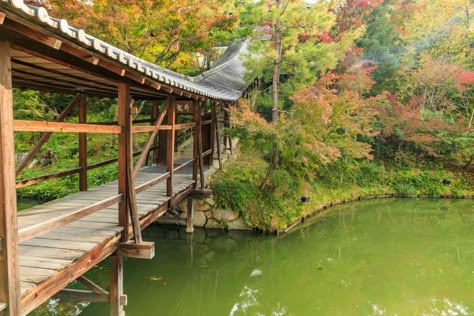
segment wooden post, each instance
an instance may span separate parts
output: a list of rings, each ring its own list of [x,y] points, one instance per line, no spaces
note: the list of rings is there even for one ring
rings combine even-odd
[[[193,171],[192,178],[195,182],[197,179],[198,161],[199,157],[198,150],[198,140],[199,142],[198,133],[198,129],[201,126],[197,123],[200,121],[200,112],[199,103],[196,99],[193,102],[193,120],[195,124],[194,130],[193,145]],[[196,181],[195,184],[196,186]]]
[[[131,120],[130,109],[131,99],[128,85],[121,82],[118,86],[118,124],[122,129],[121,133],[119,136],[118,161],[118,193],[122,195],[122,199],[119,203],[119,225],[125,228],[122,233],[122,242],[128,241],[129,237],[128,230],[129,220],[128,211],[127,213],[129,202],[128,200],[129,196],[128,192],[127,173],[129,160],[128,149],[131,145],[130,131],[131,125],[130,118]]]
[[[197,145],[198,163],[200,174],[200,188],[204,190],[205,182],[203,168],[203,147],[202,126],[201,105],[198,101],[197,106],[198,104],[198,110],[199,116],[198,114],[197,128],[196,130],[198,135],[197,136]]]
[[[232,141],[231,137],[227,136],[225,138],[226,141],[225,148],[230,150],[230,155],[233,155],[233,150]],[[224,128],[230,128],[230,120],[229,115],[227,111],[224,111]],[[228,143],[228,145],[227,145],[227,141]]]
[[[167,195],[171,197],[173,194],[173,182],[174,170],[173,172],[174,166],[174,154],[175,132],[176,106],[176,101],[174,96],[170,96],[166,102],[169,102],[168,113],[168,125],[171,125],[171,129],[167,135],[167,170],[170,174],[170,176],[167,180]]]
[[[212,109],[212,118],[214,122],[215,120],[215,132],[217,151],[217,155],[219,164],[219,168],[222,169],[222,159],[221,154],[222,154],[221,150],[220,135],[219,123],[215,104],[213,104]]]
[[[123,257],[114,255],[110,257],[111,268],[110,271],[110,289],[109,293],[110,297],[110,316],[124,316],[125,314],[121,301],[121,297],[123,294]]]
[[[209,165],[213,167],[214,161],[215,147],[216,139],[215,141],[216,131],[216,126],[217,122],[216,122],[213,114],[215,110],[215,105],[216,104],[212,103],[210,104],[211,108],[211,120],[209,141],[210,145],[210,148],[212,151],[209,157]]]
[[[79,191],[87,191],[87,133],[79,133],[79,166],[81,169],[79,173]],[[87,123],[87,96],[82,94],[80,98],[78,110],[78,117],[79,123]]]
[[[13,316],[21,314],[21,310],[20,301],[21,297],[20,290],[20,276],[18,252],[18,234],[16,200],[14,148],[13,117],[13,107],[10,46],[8,43],[0,42],[0,299],[1,309],[0,314]]]
[[[157,165],[159,162],[158,140],[158,139],[158,135],[154,138],[153,147],[154,145],[152,163],[153,165]],[[158,104],[157,102],[154,102],[152,106],[152,115],[151,113],[152,123],[151,122],[152,126],[156,121],[158,117],[159,113]]]

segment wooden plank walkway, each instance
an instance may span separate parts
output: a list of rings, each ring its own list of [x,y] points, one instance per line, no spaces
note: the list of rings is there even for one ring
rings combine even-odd
[[[53,295],[59,286],[64,287],[115,251],[119,245],[122,227],[118,226],[118,205],[116,204],[61,227],[24,241],[20,243],[20,276],[23,314],[30,311]],[[115,181],[94,188],[84,192],[79,192],[23,211],[18,214],[18,220],[19,230],[76,211],[81,208],[104,200],[117,194],[119,184]],[[144,191],[137,194],[137,204],[142,230],[163,214],[170,206],[184,197],[194,188],[191,168],[186,168],[174,174],[174,196],[170,198],[166,194],[166,180]],[[161,167],[146,167],[141,170],[136,179],[135,187],[157,178],[165,173],[165,169]]]

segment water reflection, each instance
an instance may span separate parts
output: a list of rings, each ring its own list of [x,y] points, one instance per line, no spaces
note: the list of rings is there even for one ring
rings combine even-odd
[[[473,201],[417,200],[382,200],[351,204],[332,209],[318,222],[309,224],[290,234],[277,237],[245,233],[196,230],[192,237],[181,230],[155,226],[145,232],[144,239],[157,242],[156,258],[151,261],[130,259],[125,262],[125,292],[128,296],[127,315],[190,315],[194,316],[231,315],[401,315],[468,315],[474,313],[474,228],[472,224],[474,217]],[[40,315],[75,315],[76,311],[83,308],[82,316],[108,315],[108,305],[92,304],[74,309],[74,304],[65,304],[69,310],[59,304]],[[106,262],[87,275],[101,285],[106,286],[108,281],[108,266]]]

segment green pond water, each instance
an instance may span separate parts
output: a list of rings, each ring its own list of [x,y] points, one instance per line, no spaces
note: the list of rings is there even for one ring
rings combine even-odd
[[[151,226],[144,234],[144,239],[156,241],[156,257],[152,260],[127,259],[124,266],[124,291],[128,296],[127,316],[152,315],[188,315],[192,316],[239,315],[474,315],[474,202],[470,200],[436,200],[388,199],[348,204],[330,209],[324,216],[286,235],[280,236],[264,236],[260,234],[196,230],[191,238],[184,231],[169,227]],[[76,315],[87,316],[108,315],[108,305],[67,303],[52,300],[35,311],[37,315]],[[105,287],[108,282],[108,261],[86,274],[92,279]]]

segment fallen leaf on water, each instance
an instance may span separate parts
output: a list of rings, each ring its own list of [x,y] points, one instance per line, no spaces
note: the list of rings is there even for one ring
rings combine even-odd
[[[150,277],[150,280],[157,281],[161,280],[163,278],[161,277]]]

